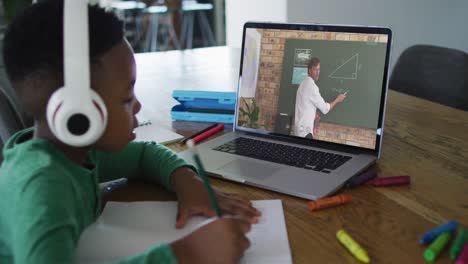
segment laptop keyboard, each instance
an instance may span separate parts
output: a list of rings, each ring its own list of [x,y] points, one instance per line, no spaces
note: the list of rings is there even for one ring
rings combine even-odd
[[[337,154],[314,150],[268,142],[251,139],[249,138],[240,137],[214,148],[214,150],[253,158],[302,168],[329,173],[342,165],[346,162],[351,159],[351,157]]]

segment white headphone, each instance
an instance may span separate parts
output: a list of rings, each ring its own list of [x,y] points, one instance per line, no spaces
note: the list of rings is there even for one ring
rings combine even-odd
[[[88,21],[88,5],[87,0],[64,0],[64,25],[63,29],[64,37],[64,86],[53,93],[48,102],[47,109],[47,118],[48,124],[52,132],[59,140],[68,145],[78,147],[89,146],[99,139],[106,127],[107,123],[107,111],[104,102],[96,92],[90,88],[89,36]]]

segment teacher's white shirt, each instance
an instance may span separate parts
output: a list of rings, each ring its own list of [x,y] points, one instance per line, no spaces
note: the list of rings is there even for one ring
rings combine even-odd
[[[323,114],[327,114],[330,109],[330,104],[325,102],[320,93],[318,87],[313,79],[309,75],[305,80],[301,82],[296,94],[295,114],[294,127],[294,134],[297,136],[304,137],[310,133],[313,135],[314,126],[314,122],[317,109],[319,109]]]

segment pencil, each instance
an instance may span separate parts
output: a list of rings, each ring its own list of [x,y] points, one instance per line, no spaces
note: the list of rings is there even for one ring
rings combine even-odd
[[[222,212],[218,204],[213,190],[208,181],[207,176],[204,169],[200,158],[197,151],[194,143],[192,139],[187,141],[187,145],[193,152],[193,158],[198,171],[198,173],[203,182],[204,186],[207,191],[210,201],[218,217],[222,217]]]

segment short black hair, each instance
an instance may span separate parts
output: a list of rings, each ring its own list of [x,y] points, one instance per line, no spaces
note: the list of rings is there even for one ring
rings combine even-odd
[[[34,4],[15,17],[9,26],[5,34],[3,48],[3,54],[7,75],[13,85],[26,79],[30,76],[36,73],[47,73],[48,76],[55,76],[57,82],[63,82],[63,0],[47,0]],[[122,41],[124,37],[123,24],[114,14],[96,6],[89,6],[89,18],[90,62],[98,58]]]

